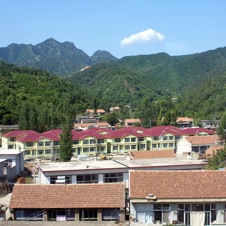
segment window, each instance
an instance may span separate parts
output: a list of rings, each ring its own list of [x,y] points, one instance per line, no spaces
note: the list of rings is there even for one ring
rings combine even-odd
[[[38,142],[37,145],[39,147],[44,146],[44,142]]]
[[[155,141],[160,139],[159,138],[158,136],[154,136],[154,138],[153,138]]]
[[[135,138],[131,138],[131,142],[136,142],[137,139]]]
[[[119,218],[119,209],[102,209],[102,220],[105,221],[117,221]]]
[[[145,149],[146,147],[146,145],[145,144],[141,144],[140,147],[141,149]]]
[[[144,137],[139,137],[138,140],[139,141],[141,142],[144,141]]]
[[[38,150],[38,155],[40,155],[44,154],[44,150]]]
[[[26,155],[30,155],[31,153],[31,151],[29,150],[25,150],[24,154]]]
[[[26,142],[26,147],[33,147],[33,142]]]
[[[98,144],[104,143],[104,139],[98,139]]]
[[[164,222],[169,223],[169,222],[170,211],[169,204],[154,204],[153,208],[154,212],[154,219],[156,223]]]
[[[113,146],[113,150],[118,150],[118,146]]]
[[[89,144],[89,140],[83,140],[83,144]]]
[[[168,147],[168,143],[163,143],[163,147],[165,148]]]
[[[11,142],[15,142],[17,140],[14,138],[10,138],[9,141]]]
[[[73,140],[73,144],[79,144],[79,140]],[[84,143],[84,142],[83,141],[83,143]]]
[[[101,146],[101,151],[105,151],[106,147],[105,146]]]
[[[90,139],[90,144],[96,144],[96,140],[94,139]]]
[[[126,145],[125,148],[125,150],[129,150],[130,149],[130,145]]]
[[[29,220],[43,220],[43,210],[39,209],[16,209],[15,212],[15,219],[20,220],[26,219]]]
[[[125,138],[125,142],[130,142],[130,138]]]
[[[131,145],[131,149],[133,150],[137,149],[137,146],[135,145]]]
[[[89,148],[83,148],[83,152],[89,152]]]
[[[108,174],[104,174],[104,182],[107,183],[118,182],[122,182],[123,180],[123,173],[112,173]]]
[[[80,219],[80,221],[97,221],[97,209],[80,209],[80,215],[79,213]]]
[[[94,147],[90,147],[90,152],[95,152],[96,150],[96,148]]]
[[[153,149],[157,147],[157,144],[152,144],[152,147]]]
[[[13,145],[8,145],[8,149],[13,149]]]
[[[174,147],[174,143],[169,143],[169,147]]]
[[[59,145],[59,141],[55,141],[54,140],[53,145],[57,145],[55,146]]]
[[[65,179],[65,184],[72,184],[72,177],[70,176],[54,176],[50,177],[50,184],[56,184],[56,180],[60,177],[64,177]]]
[[[173,140],[175,138],[173,136],[169,136],[169,140]]]
[[[78,184],[91,183],[98,183],[98,174],[91,174],[89,175],[77,175],[77,182]]]
[[[163,140],[168,140],[168,136],[163,136]]]
[[[45,154],[51,154],[51,150],[45,150]]]
[[[121,138],[115,138],[115,143],[121,142]]]
[[[45,146],[51,146],[51,142],[50,141],[46,141],[45,144]]]
[[[213,222],[216,221],[216,204],[204,203],[206,204],[200,203],[195,203],[191,204],[178,204],[178,206],[177,219],[178,223],[183,224],[190,225],[190,220],[191,222],[190,216],[190,212],[194,211],[197,212],[205,212],[205,221],[204,225],[210,225],[212,221]]]
[[[226,222],[226,204],[225,202],[224,209],[224,222]]]

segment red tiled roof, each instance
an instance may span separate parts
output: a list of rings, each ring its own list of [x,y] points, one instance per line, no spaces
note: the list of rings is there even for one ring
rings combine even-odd
[[[123,208],[125,205],[124,191],[124,187],[123,183],[106,183],[104,184],[90,184],[68,185],[44,185],[22,184],[17,184],[14,186],[10,203],[10,208],[75,208]]]
[[[208,159],[209,158],[213,157],[213,155],[217,154],[218,151],[222,151],[224,148],[224,146],[222,145],[214,145],[210,147],[205,151],[205,155]]]
[[[3,137],[10,138],[17,137],[22,135],[35,134],[39,134],[39,133],[33,130],[14,130],[16,131],[11,131],[1,135]]]
[[[184,128],[186,129],[181,129],[181,134],[184,135],[197,135],[201,133],[206,133],[210,135],[216,134],[215,133],[215,131],[204,128]]]
[[[179,128],[172,126],[157,126],[146,130],[146,133],[150,136],[164,136],[166,134],[171,134],[177,136],[181,135],[181,130]]]
[[[149,151],[131,151],[131,155],[133,158],[134,159],[142,159],[159,158],[175,158],[176,156],[173,150],[153,150]]]
[[[150,193],[154,195],[158,199],[194,198],[226,198],[226,171],[207,171],[203,170],[201,171],[130,171],[130,198],[144,198]]]
[[[220,137],[217,135],[212,135],[210,136],[189,136],[185,137],[186,140],[193,145],[210,145],[217,144],[217,142],[220,142]]]
[[[17,141],[24,142],[33,142],[38,141],[44,139],[50,139],[45,136],[40,135],[42,134],[29,134],[27,135],[21,136],[16,138]]]

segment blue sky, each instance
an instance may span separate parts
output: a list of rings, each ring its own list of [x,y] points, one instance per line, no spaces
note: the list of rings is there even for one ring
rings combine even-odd
[[[5,47],[11,43],[37,44],[51,37],[60,42],[69,41],[74,43],[77,48],[82,50],[90,56],[97,50],[106,50],[115,56],[119,58],[126,56],[145,54],[154,54],[160,52],[165,52],[171,55],[185,55],[193,53],[201,52],[226,46],[226,0],[39,0],[35,1],[29,0],[1,0],[0,9],[0,47]]]

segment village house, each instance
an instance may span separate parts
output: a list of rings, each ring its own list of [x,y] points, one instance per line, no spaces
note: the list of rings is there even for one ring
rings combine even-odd
[[[44,185],[22,184],[16,184],[14,187],[10,203],[11,215],[14,220],[21,221],[121,221],[125,220],[125,196],[124,185],[121,183],[110,183],[106,184],[88,184],[66,185]]]
[[[127,127],[133,127],[137,124],[141,124],[141,123],[140,119],[125,119],[124,122],[124,126]]]
[[[210,147],[217,144],[222,144],[218,135],[213,135],[211,136],[190,136],[184,137],[179,140],[177,144],[177,154],[190,153],[195,152],[201,154],[205,153],[206,150]]]
[[[2,176],[7,178],[9,181],[13,181],[16,177],[18,175],[24,170],[24,153],[18,150],[8,150],[0,148],[0,177]]]
[[[130,182],[129,193],[131,221],[138,221],[138,225],[166,225],[170,224],[181,225],[204,226],[215,225],[226,225],[226,171],[177,171],[135,171],[131,170],[129,173]]]
[[[193,118],[182,117],[178,117],[176,121],[177,126],[180,128],[194,127],[194,125]]]

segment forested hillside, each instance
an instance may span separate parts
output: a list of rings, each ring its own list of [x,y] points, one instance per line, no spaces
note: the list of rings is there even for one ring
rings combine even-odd
[[[0,107],[0,124],[15,124],[19,123],[21,129],[34,129],[37,131],[45,131],[48,129],[54,129],[60,126],[65,117],[65,114],[70,114],[73,116],[80,112],[84,112],[88,104],[87,97],[83,90],[76,86],[67,82],[59,77],[50,74],[42,70],[31,69],[27,68],[20,68],[13,65],[0,62],[0,94],[1,98]]]
[[[218,48],[218,49],[200,53],[182,56],[170,56],[166,53],[162,53],[150,55],[128,56],[121,59],[115,62],[95,65],[85,71],[76,73],[68,79],[72,82],[88,88],[93,98],[97,98],[100,106],[104,108],[113,105],[118,104],[122,106],[129,102],[137,115],[141,115],[141,103],[145,100],[155,112],[154,116],[149,113],[149,117],[154,117],[154,121],[160,121],[161,118],[175,118],[175,114],[192,117],[196,117],[200,119],[211,119],[215,117],[219,119],[226,106],[226,102],[224,102],[224,83],[226,68],[226,48]],[[173,97],[177,98],[177,103],[171,103]]]

